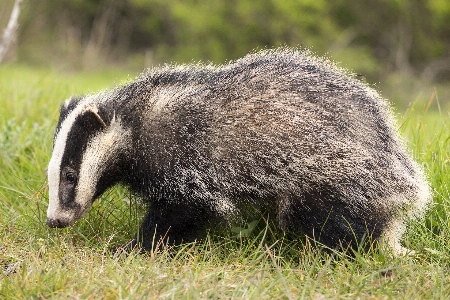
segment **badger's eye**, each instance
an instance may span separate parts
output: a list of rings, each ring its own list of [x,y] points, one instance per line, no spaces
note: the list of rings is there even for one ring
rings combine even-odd
[[[74,175],[72,172],[68,172],[66,175],[66,179],[68,183],[74,183],[76,179],[75,173]]]

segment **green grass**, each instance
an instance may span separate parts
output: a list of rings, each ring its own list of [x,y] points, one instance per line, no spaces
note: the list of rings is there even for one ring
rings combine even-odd
[[[9,65],[0,68],[0,299],[31,298],[53,299],[118,298],[140,299],[167,298],[173,299],[224,298],[283,299],[357,299],[433,299],[447,298],[450,293],[449,260],[450,256],[449,155],[450,122],[448,112],[439,110],[436,97],[415,103],[406,111],[398,111],[399,127],[416,159],[425,166],[435,193],[434,204],[423,222],[411,224],[404,241],[406,246],[416,251],[414,256],[394,257],[380,249],[372,249],[369,253],[357,252],[354,258],[339,253],[331,254],[303,240],[289,239],[274,231],[272,225],[258,227],[248,237],[240,238],[213,236],[202,243],[184,245],[145,255],[133,253],[128,256],[110,256],[109,248],[132,238],[138,227],[142,209],[133,196],[124,188],[113,188],[97,201],[86,216],[71,227],[59,230],[48,228],[45,223],[48,194],[45,169],[50,158],[53,131],[58,117],[59,104],[71,95],[96,91],[127,79],[128,75],[115,71],[92,74],[61,74],[55,71],[30,69],[24,66]]]

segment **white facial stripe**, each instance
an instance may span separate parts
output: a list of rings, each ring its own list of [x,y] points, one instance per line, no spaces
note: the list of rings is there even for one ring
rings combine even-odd
[[[98,134],[91,139],[83,155],[80,169],[75,202],[77,202],[82,208],[83,213],[91,206],[96,189],[96,185],[106,168],[111,162],[114,155],[117,155],[119,149],[124,149],[130,146],[131,132],[123,128],[119,120],[114,119],[109,127],[105,131]]]
[[[60,175],[62,159],[67,142],[68,135],[75,121],[76,117],[82,114],[89,109],[97,110],[93,95],[82,100],[74,110],[70,112],[66,118],[62,123],[55,139],[53,152],[48,168],[49,199],[49,206],[47,212],[47,217],[53,219],[62,216],[61,213],[64,209],[60,207],[58,194],[59,194]]]

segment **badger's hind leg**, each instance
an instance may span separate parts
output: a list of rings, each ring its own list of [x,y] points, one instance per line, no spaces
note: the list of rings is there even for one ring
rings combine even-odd
[[[207,229],[212,227],[217,217],[214,211],[208,205],[191,201],[176,202],[172,201],[159,201],[151,204],[142,222],[139,233],[134,242],[133,247],[139,247],[146,251],[150,251],[155,249],[163,244],[179,244],[183,242],[189,242],[204,238],[206,235]]]
[[[401,219],[395,219],[390,222],[385,231],[382,238],[385,246],[395,255],[410,255],[414,254],[414,251],[402,246],[400,242],[402,237],[406,230],[405,221]]]
[[[278,221],[280,225],[284,230],[296,233],[302,233],[331,249],[340,250],[351,248],[355,251],[359,246],[369,247],[372,241],[378,241],[386,227],[387,216],[380,214],[371,215],[366,212],[362,213],[356,210],[343,202],[338,200],[336,195],[318,194],[311,193],[299,195],[280,197],[278,201]]]

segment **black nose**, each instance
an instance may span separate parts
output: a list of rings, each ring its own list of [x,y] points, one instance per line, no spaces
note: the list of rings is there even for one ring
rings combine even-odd
[[[46,222],[49,227],[54,228],[62,228],[66,226],[67,225],[65,225],[58,219],[53,219],[47,218],[47,222]]]

